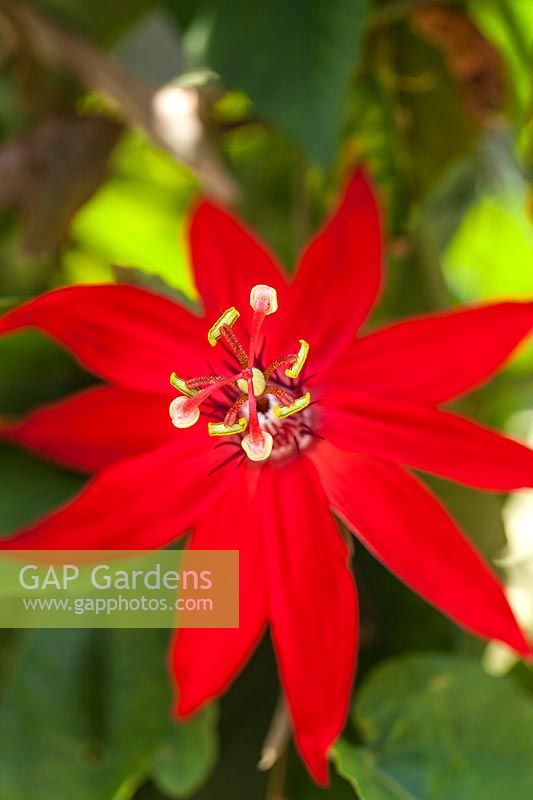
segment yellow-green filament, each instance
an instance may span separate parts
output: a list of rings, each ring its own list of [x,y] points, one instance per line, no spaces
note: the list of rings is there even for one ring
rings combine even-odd
[[[294,379],[298,377],[306,361],[309,350],[309,344],[305,340],[301,339],[299,341],[300,347],[294,364],[289,368],[284,371],[286,376]]]
[[[208,333],[208,342],[214,347],[222,335],[221,330],[222,326],[226,325],[230,327],[236,322],[240,315],[239,311],[235,307],[231,307],[224,312],[211,328]]]
[[[294,402],[289,405],[283,406],[285,405],[274,406],[273,411],[278,418],[283,419],[293,414],[303,410],[310,404],[310,394],[308,391],[306,394],[294,400]]]

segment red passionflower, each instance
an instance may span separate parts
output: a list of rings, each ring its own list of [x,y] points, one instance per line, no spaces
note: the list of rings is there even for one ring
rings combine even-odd
[[[3,541],[6,548],[159,548],[192,527],[191,548],[240,549],[241,621],[237,630],[180,630],[175,637],[170,661],[178,690],[177,715],[188,716],[224,690],[247,659],[269,623],[298,748],[317,781],[327,780],[326,752],[343,727],[356,661],[357,599],[344,542],[329,511],[333,511],[379,560],[414,590],[467,629],[483,637],[501,640],[523,655],[531,652],[498,582],[436,498],[407,468],[415,468],[481,489],[508,491],[533,484],[533,450],[438,407],[491,376],[533,326],[533,303],[507,302],[415,318],[362,336],[357,333],[376,301],[381,283],[381,245],[378,207],[366,177],[357,173],[330,221],[305,250],[296,276],[290,284],[269,253],[231,215],[207,202],[201,203],[191,219],[190,244],[197,285],[204,303],[205,319],[194,316],[169,300],[134,287],[112,285],[71,287],[54,291],[13,310],[0,321],[0,331],[7,333],[26,326],[36,326],[71,349],[81,362],[108,382],[4,427],[4,435],[59,462],[97,474],[76,499],[49,517]],[[174,424],[190,428],[178,431],[168,420],[169,373],[174,368],[173,385],[183,393],[170,404]],[[213,434],[230,434],[224,440],[209,435],[207,421],[195,422],[202,401]],[[244,313],[251,302],[253,313],[233,326],[238,312]]]

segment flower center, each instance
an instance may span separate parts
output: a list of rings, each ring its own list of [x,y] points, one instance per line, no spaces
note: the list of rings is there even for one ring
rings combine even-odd
[[[208,340],[213,347],[222,342],[238,366],[231,375],[208,375],[195,378],[184,379],[172,372],[170,383],[182,394],[171,402],[169,411],[172,422],[177,428],[186,428],[196,424],[200,416],[200,406],[204,403],[209,404],[209,412],[218,418],[208,423],[208,431],[211,436],[238,436],[240,441],[234,441],[251,461],[263,461],[271,457],[276,460],[300,453],[313,440],[311,400],[309,392],[303,392],[301,373],[307,358],[309,346],[305,340],[300,339],[298,352],[277,358],[265,367],[262,362],[262,352],[258,352],[260,335],[264,320],[278,309],[276,290],[263,284],[252,287],[250,298],[253,315],[248,350],[244,348],[232,329],[240,315],[236,308],[227,309],[209,330]]]

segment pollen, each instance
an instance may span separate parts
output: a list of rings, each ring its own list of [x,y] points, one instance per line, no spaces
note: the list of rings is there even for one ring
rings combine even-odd
[[[228,461],[242,453],[241,460],[260,462],[297,455],[313,441],[311,397],[303,382],[303,374],[309,351],[308,343],[300,338],[298,351],[280,357],[264,364],[265,337],[262,331],[264,320],[279,309],[276,289],[260,283],[250,290],[250,304],[254,314],[248,326],[249,334],[248,348],[243,345],[233,328],[241,314],[233,305],[221,315],[208,331],[208,341],[214,347],[219,345],[232,360],[222,359],[230,374],[183,378],[172,372],[169,383],[182,395],[171,402],[169,412],[173,425],[178,428],[187,428],[197,423],[200,417],[200,407],[206,403],[208,416],[214,417],[208,424],[208,435],[215,437],[231,437],[227,444],[236,444],[237,450]]]

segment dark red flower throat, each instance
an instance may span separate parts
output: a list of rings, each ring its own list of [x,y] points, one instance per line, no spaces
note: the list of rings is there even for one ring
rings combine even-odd
[[[209,330],[208,341],[214,348],[220,341],[234,360],[222,362],[229,370],[239,370],[227,375],[210,375],[187,379],[171,373],[170,382],[182,395],[171,402],[169,410],[172,422],[178,428],[192,427],[199,420],[201,403],[208,402],[208,414],[217,420],[207,423],[210,436],[238,436],[240,440],[227,443],[243,449],[246,456],[252,461],[263,461],[269,458],[279,459],[300,453],[317,435],[312,428],[311,395],[304,390],[302,373],[310,347],[304,339],[299,340],[299,351],[277,358],[265,367],[263,360],[265,340],[259,345],[262,326],[266,316],[275,313],[278,307],[276,291],[267,285],[256,285],[251,289],[250,298],[253,314],[248,351],[244,348],[232,328],[241,313],[234,307],[227,309]],[[289,380],[285,380],[278,375],[282,369]]]

